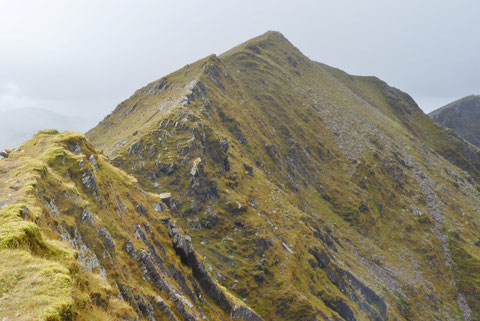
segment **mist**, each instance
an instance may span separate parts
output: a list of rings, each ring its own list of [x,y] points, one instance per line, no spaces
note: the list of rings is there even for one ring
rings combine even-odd
[[[289,2],[267,1],[193,1],[1,1],[0,22],[0,148],[15,147],[41,129],[52,128],[84,132],[95,125],[138,88],[192,62],[213,53],[218,54],[268,30],[278,30],[310,58],[357,75],[374,75],[411,95],[426,113],[464,96],[480,93],[480,45],[475,37],[480,27],[480,3],[476,1],[441,2],[437,1],[301,1]]]

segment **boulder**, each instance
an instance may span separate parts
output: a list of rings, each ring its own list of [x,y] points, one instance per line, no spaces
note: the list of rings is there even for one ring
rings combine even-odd
[[[192,169],[191,167],[190,175],[194,177],[203,173],[202,159],[199,157],[197,157],[193,162]]]
[[[105,247],[108,251],[111,251],[115,249],[115,243],[111,235],[105,227],[101,227],[98,232],[99,235]]]
[[[160,196],[161,200],[163,201],[171,199],[171,193],[167,192],[165,193],[161,193]]]
[[[98,168],[98,164],[96,160],[94,155],[92,155],[94,154],[90,155],[89,160],[95,167],[97,170]]]
[[[172,202],[171,193],[165,192],[167,193],[162,193],[160,194],[160,198],[162,201],[164,203],[170,208],[172,204]]]

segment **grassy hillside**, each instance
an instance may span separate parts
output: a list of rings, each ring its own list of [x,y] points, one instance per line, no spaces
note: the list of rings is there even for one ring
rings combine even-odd
[[[0,312],[3,320],[197,320],[204,318],[211,320],[228,320],[232,318],[247,320],[260,320],[256,314],[215,282],[205,268],[202,261],[192,246],[188,236],[181,231],[169,214],[168,199],[161,195],[149,193],[140,189],[135,178],[112,166],[103,155],[98,154],[82,134],[71,132],[61,133],[52,130],[40,132],[0,162]],[[189,262],[182,263],[187,257]]]
[[[351,76],[337,69],[311,61],[279,33],[269,32],[218,56],[212,55],[146,86],[122,103],[96,127],[87,133],[87,137],[117,166],[136,177],[141,188],[153,193],[171,192],[171,213],[191,236],[193,243],[218,282],[268,320],[411,320],[430,319],[475,320],[480,318],[478,275],[480,209],[478,183],[480,164],[478,150],[431,121],[408,95],[373,77]]]

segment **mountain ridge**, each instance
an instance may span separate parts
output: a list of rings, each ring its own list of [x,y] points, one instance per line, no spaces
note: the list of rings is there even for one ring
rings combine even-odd
[[[52,293],[52,299],[73,292],[62,308],[52,307],[51,320],[70,320],[86,318],[138,320],[312,320],[476,320],[480,315],[480,236],[477,229],[480,223],[480,155],[474,147],[435,123],[420,110],[412,98],[375,77],[352,76],[335,68],[310,60],[278,32],[268,32],[219,55],[210,55],[139,89],[85,136],[73,133],[42,132],[0,162],[1,182],[0,236],[8,239],[19,230],[17,221],[40,226],[42,237],[72,255],[66,263],[51,255],[57,274],[72,279]],[[28,242],[7,242],[0,255],[45,255],[28,249]],[[34,175],[35,185],[27,184],[29,179],[18,172]],[[13,305],[21,300],[9,294],[0,297],[10,299]],[[14,277],[11,268],[3,270],[8,280]],[[93,266],[91,271],[81,272],[84,265]]]
[[[210,56],[178,71],[189,79],[176,83],[178,73],[161,80],[179,88],[196,76],[195,85],[188,87],[181,104],[151,123],[134,136],[121,135],[121,141],[103,143],[101,137],[115,135],[117,125],[105,126],[101,124],[87,134],[100,149],[105,147],[113,162],[139,178],[148,189],[155,190],[159,186],[173,186],[180,203],[177,214],[192,232],[192,239],[199,244],[203,239],[212,241],[200,223],[206,208],[212,208],[220,218],[223,236],[245,228],[245,221],[238,227],[227,227],[232,220],[228,215],[243,215],[249,229],[262,230],[264,224],[271,224],[269,215],[285,226],[274,239],[280,240],[280,249],[299,259],[317,253],[317,257],[330,257],[332,249],[317,250],[300,248],[301,256],[287,240],[289,220],[307,220],[306,230],[315,225],[309,217],[318,217],[314,213],[320,211],[323,218],[332,212],[367,238],[373,228],[379,234],[371,237],[382,239],[385,232],[378,225],[377,220],[383,221],[389,203],[394,214],[404,201],[392,201],[392,194],[373,187],[378,174],[387,190],[400,189],[404,195],[417,194],[401,183],[405,179],[428,196],[433,193],[433,186],[428,187],[424,177],[429,170],[422,159],[437,159],[435,163],[452,162],[463,169],[466,179],[475,191],[475,179],[479,177],[479,154],[469,145],[433,123],[419,108],[410,96],[373,77],[351,76],[337,69],[311,61],[276,32],[268,32],[218,56]],[[301,314],[291,314],[295,309],[317,311],[319,316],[332,309],[343,318],[383,318],[381,313],[360,295],[353,306],[334,294],[314,296],[305,301],[269,292],[265,279],[281,272],[261,272],[256,281],[260,292],[237,290],[248,295],[247,301],[263,315],[275,315],[282,319],[296,319]],[[264,219],[253,219],[264,193],[248,192],[250,184],[260,184],[265,192],[277,190],[288,203],[263,205],[268,208],[287,208],[291,214],[283,217],[270,211]],[[441,232],[445,216],[437,217],[439,206],[432,195],[427,207],[433,218],[429,221],[444,253],[448,251],[447,235]],[[239,273],[224,266],[221,257],[240,256],[239,250],[228,249],[225,253],[209,248],[208,258],[234,277]],[[262,295],[276,302],[294,300],[296,306],[284,311],[265,306],[254,296]],[[156,105],[155,99],[135,94],[125,104],[143,103],[145,119],[150,119],[150,106]],[[203,164],[203,178],[184,180],[194,168],[193,164]],[[291,269],[310,274],[308,266],[314,269],[318,264],[305,262],[297,267],[290,263]],[[460,292],[458,299],[466,317],[470,314],[469,308]],[[167,88],[157,94],[164,98],[177,93]],[[245,261],[244,267],[256,276],[255,268]],[[381,165],[376,176],[369,164]],[[302,245],[306,239],[296,238],[289,241]],[[448,259],[443,264],[447,270],[454,270]],[[426,150],[423,155],[412,156],[412,151]],[[256,183],[247,183],[251,180],[246,172],[254,175]],[[398,303],[385,304],[395,311]],[[329,267],[319,262],[328,276]],[[227,287],[233,286],[228,277],[224,281]],[[224,246],[214,240],[214,248]],[[292,292],[305,295],[305,289]],[[242,237],[243,243],[256,244]],[[112,148],[120,142],[126,147]],[[331,232],[347,228],[328,228]],[[371,150],[374,157],[364,156]],[[341,291],[357,291],[343,287]],[[238,204],[238,212],[231,204]],[[345,200],[344,195],[349,195],[351,200]],[[157,140],[164,151],[158,149]],[[327,277],[328,282],[338,282]],[[307,318],[314,318],[314,311]]]
[[[3,318],[19,320],[108,320],[112,319],[135,320],[139,317],[151,320],[158,318],[169,320],[197,320],[201,317],[262,321],[260,317],[217,285],[210,277],[189,239],[169,216],[168,201],[164,196],[147,193],[139,189],[135,179],[110,165],[103,156],[97,154],[83,135],[72,132],[60,133],[50,130],[40,132],[2,161],[1,179],[11,188],[1,185],[2,207],[0,211],[0,249],[2,257],[12,259],[2,264],[0,289],[8,291],[1,298],[0,311]],[[38,297],[33,304],[22,298],[29,293]]]
[[[480,134],[480,126],[478,125],[480,120],[480,95],[470,95],[453,102],[429,113],[429,115],[434,121],[443,126],[451,129],[459,136],[465,139],[480,149],[480,139],[478,138]]]

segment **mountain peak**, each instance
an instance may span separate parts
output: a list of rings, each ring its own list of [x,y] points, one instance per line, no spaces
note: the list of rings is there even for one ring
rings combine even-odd
[[[140,188],[158,195],[168,192],[170,211],[179,226],[190,232],[192,242],[220,284],[233,293],[266,320],[324,320],[469,319],[471,307],[480,306],[476,290],[465,276],[472,275],[480,254],[473,244],[479,239],[471,223],[480,224],[480,206],[469,198],[477,196],[475,179],[480,179],[480,156],[473,147],[439,126],[423,113],[409,95],[374,77],[358,77],[308,59],[279,32],[270,31],[217,56],[210,56],[191,64],[144,87],[123,103],[103,122],[87,133],[87,137],[119,167],[137,179]],[[432,264],[439,267],[434,274],[430,271]],[[465,256],[474,263],[465,264]]]
[[[261,48],[265,49],[267,48],[271,50],[289,51],[294,50],[298,51],[298,49],[281,33],[277,31],[268,31],[263,34],[248,40],[235,47],[220,55],[221,57],[225,57],[230,56],[240,51],[244,50],[248,50],[252,51],[256,53],[261,53]]]
[[[451,129],[458,135],[480,148],[480,95],[473,95],[473,94],[457,100],[433,111],[429,115],[434,121],[443,126]]]

